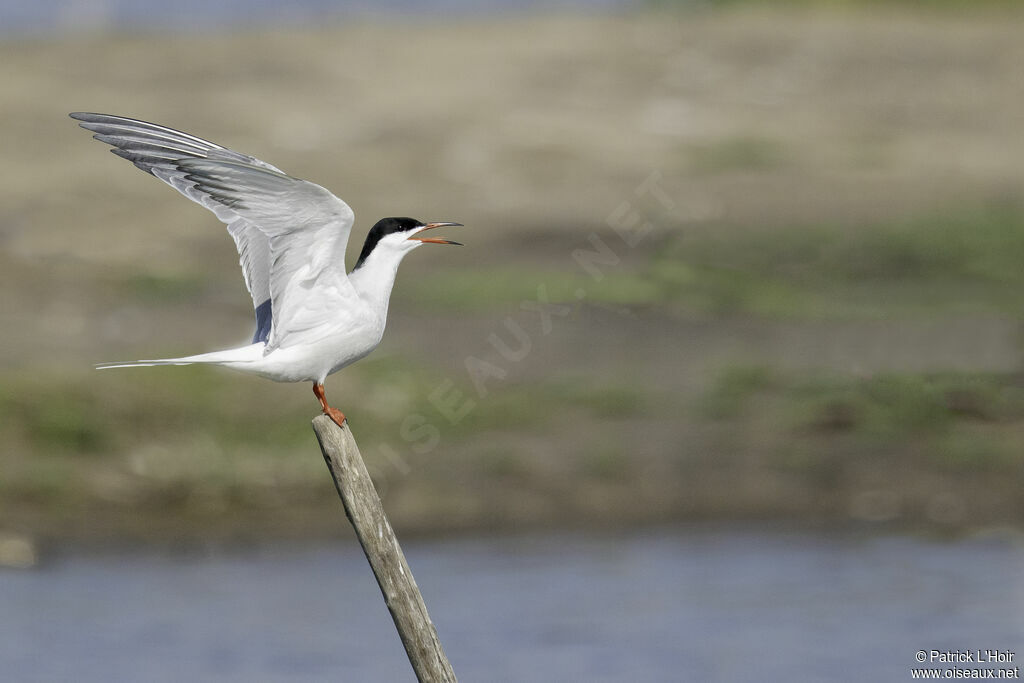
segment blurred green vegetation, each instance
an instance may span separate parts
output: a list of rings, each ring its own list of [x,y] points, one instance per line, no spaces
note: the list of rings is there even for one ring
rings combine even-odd
[[[712,386],[700,399],[700,409],[712,419],[734,419],[742,416],[752,398],[758,395],[771,395],[782,413],[793,417],[782,421],[790,427],[854,432],[883,437],[928,433],[939,435],[961,423],[1008,423],[1024,419],[1024,376],[987,373],[883,373],[866,377],[846,376],[827,373],[808,373],[794,377],[761,365],[738,365],[724,367]]]
[[[205,285],[205,279],[195,274],[170,274],[160,275],[148,273],[137,273],[126,278],[120,284],[121,291],[143,302],[156,304],[174,302],[184,302],[195,298],[203,289]]]
[[[777,140],[762,136],[749,135],[693,145],[687,151],[688,162],[692,171],[699,174],[712,174],[738,170],[745,171],[764,171],[784,166],[789,158],[785,150]]]
[[[596,281],[567,259],[568,268],[527,270],[517,267],[432,271],[423,275],[418,287],[398,292],[398,297],[440,309],[474,311],[535,299],[538,282],[544,285],[551,301],[574,302],[583,292],[587,301],[612,305],[653,306],[700,313],[747,314],[780,318],[878,318],[912,314],[939,314],[961,311],[994,311],[1019,315],[1024,291],[1024,214],[1014,206],[986,205],[970,210],[959,208],[897,222],[871,225],[796,225],[764,231],[730,229],[693,231],[664,230],[662,243],[638,267],[618,266]]]
[[[836,374],[832,372],[785,373],[767,366],[741,365],[725,366],[708,390],[700,398],[695,407],[710,419],[742,429],[751,429],[752,415],[757,414],[756,427],[764,432],[775,432],[787,446],[778,452],[780,458],[798,468],[811,468],[832,457],[831,448],[806,448],[807,444],[829,441],[857,457],[884,462],[890,467],[922,466],[930,470],[1002,476],[1024,485],[1024,462],[1018,441],[1024,429],[1024,377],[1020,374],[953,372],[929,373],[884,373],[863,377]],[[890,456],[894,452],[904,454],[902,463]],[[767,442],[773,438],[762,433]]]
[[[73,512],[108,503],[133,504],[145,499],[155,515],[168,506],[189,506],[194,493],[227,508],[254,502],[270,488],[294,489],[304,502],[331,500],[334,492],[313,449],[309,424],[312,401],[281,403],[271,398],[278,385],[231,373],[194,366],[154,372],[122,371],[41,377],[36,373],[6,372],[0,397],[0,420],[7,444],[5,476],[0,479],[3,504],[54,504]],[[637,388],[584,377],[554,379],[540,384],[511,385],[481,401],[454,426],[439,416],[428,395],[445,377],[432,367],[414,364],[399,357],[381,355],[368,359],[346,374],[346,396],[363,395],[355,428],[371,466],[389,466],[374,444],[387,443],[406,448],[401,432],[404,417],[417,414],[444,430],[446,450],[481,433],[542,434],[569,417],[603,420],[627,419],[646,409],[648,397]],[[517,448],[494,448],[473,459],[472,471],[506,477],[531,473]],[[607,476],[612,458],[607,451],[598,458],[597,477]],[[457,388],[469,397],[473,388],[466,382]],[[138,444],[159,444],[150,451]]]

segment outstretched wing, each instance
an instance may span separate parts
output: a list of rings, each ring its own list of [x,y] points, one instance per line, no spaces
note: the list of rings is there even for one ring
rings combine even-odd
[[[344,275],[344,253],[354,218],[350,207],[323,187],[287,175],[270,164],[176,130],[130,118],[92,113],[71,113],[80,126],[95,133],[95,138],[114,147],[110,150],[175,188],[183,195],[212,211],[226,225],[237,246],[246,285],[253,299],[257,320],[256,341],[265,341],[274,346],[273,333],[279,326],[279,321],[289,318],[291,284],[316,279],[325,269],[335,267]]]

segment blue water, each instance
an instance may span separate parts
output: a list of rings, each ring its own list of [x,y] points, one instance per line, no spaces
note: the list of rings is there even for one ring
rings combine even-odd
[[[457,674],[463,681],[908,681],[916,650],[998,648],[1024,654],[1024,547],[1008,537],[941,542],[909,537],[860,537],[848,534],[706,530],[604,536],[580,535],[406,543],[408,558]],[[201,557],[139,555],[67,557],[32,571],[0,572],[0,679],[7,681],[410,681],[412,672],[359,547],[343,544],[333,548],[286,548]]]

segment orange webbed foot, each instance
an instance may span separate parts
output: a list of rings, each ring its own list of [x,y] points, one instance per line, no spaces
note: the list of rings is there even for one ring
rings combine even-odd
[[[323,384],[319,383],[314,383],[313,387],[313,391],[320,403],[323,413],[331,418],[339,427],[343,427],[347,419],[344,413],[328,404],[326,398]]]
[[[343,427],[347,419],[345,415],[339,410],[328,405],[323,412],[331,418],[338,426]]]

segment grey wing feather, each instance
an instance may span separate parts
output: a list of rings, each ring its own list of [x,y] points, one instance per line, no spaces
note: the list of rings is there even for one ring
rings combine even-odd
[[[112,146],[111,151],[170,185],[186,197],[212,211],[227,227],[236,244],[245,281],[258,316],[270,314],[264,302],[271,300],[275,327],[286,303],[282,295],[291,279],[313,277],[331,262],[344,263],[344,253],[354,216],[346,204],[322,187],[284,174],[280,169],[260,160],[177,130],[130,118],[94,113],[72,113],[80,126],[93,132],[95,138]],[[266,320],[258,320],[257,340],[265,326]]]
[[[112,146],[111,152],[132,162],[135,166],[169,184],[186,197],[212,211],[225,224],[236,244],[246,286],[256,307],[270,298],[270,263],[268,238],[249,222],[196,189],[194,184],[185,179],[186,173],[177,167],[179,162],[187,158],[202,159],[217,158],[247,163],[280,173],[277,168],[256,158],[233,151],[216,144],[176,130],[143,121],[111,115],[77,112],[70,116],[79,121],[80,126],[94,133],[94,138]]]

